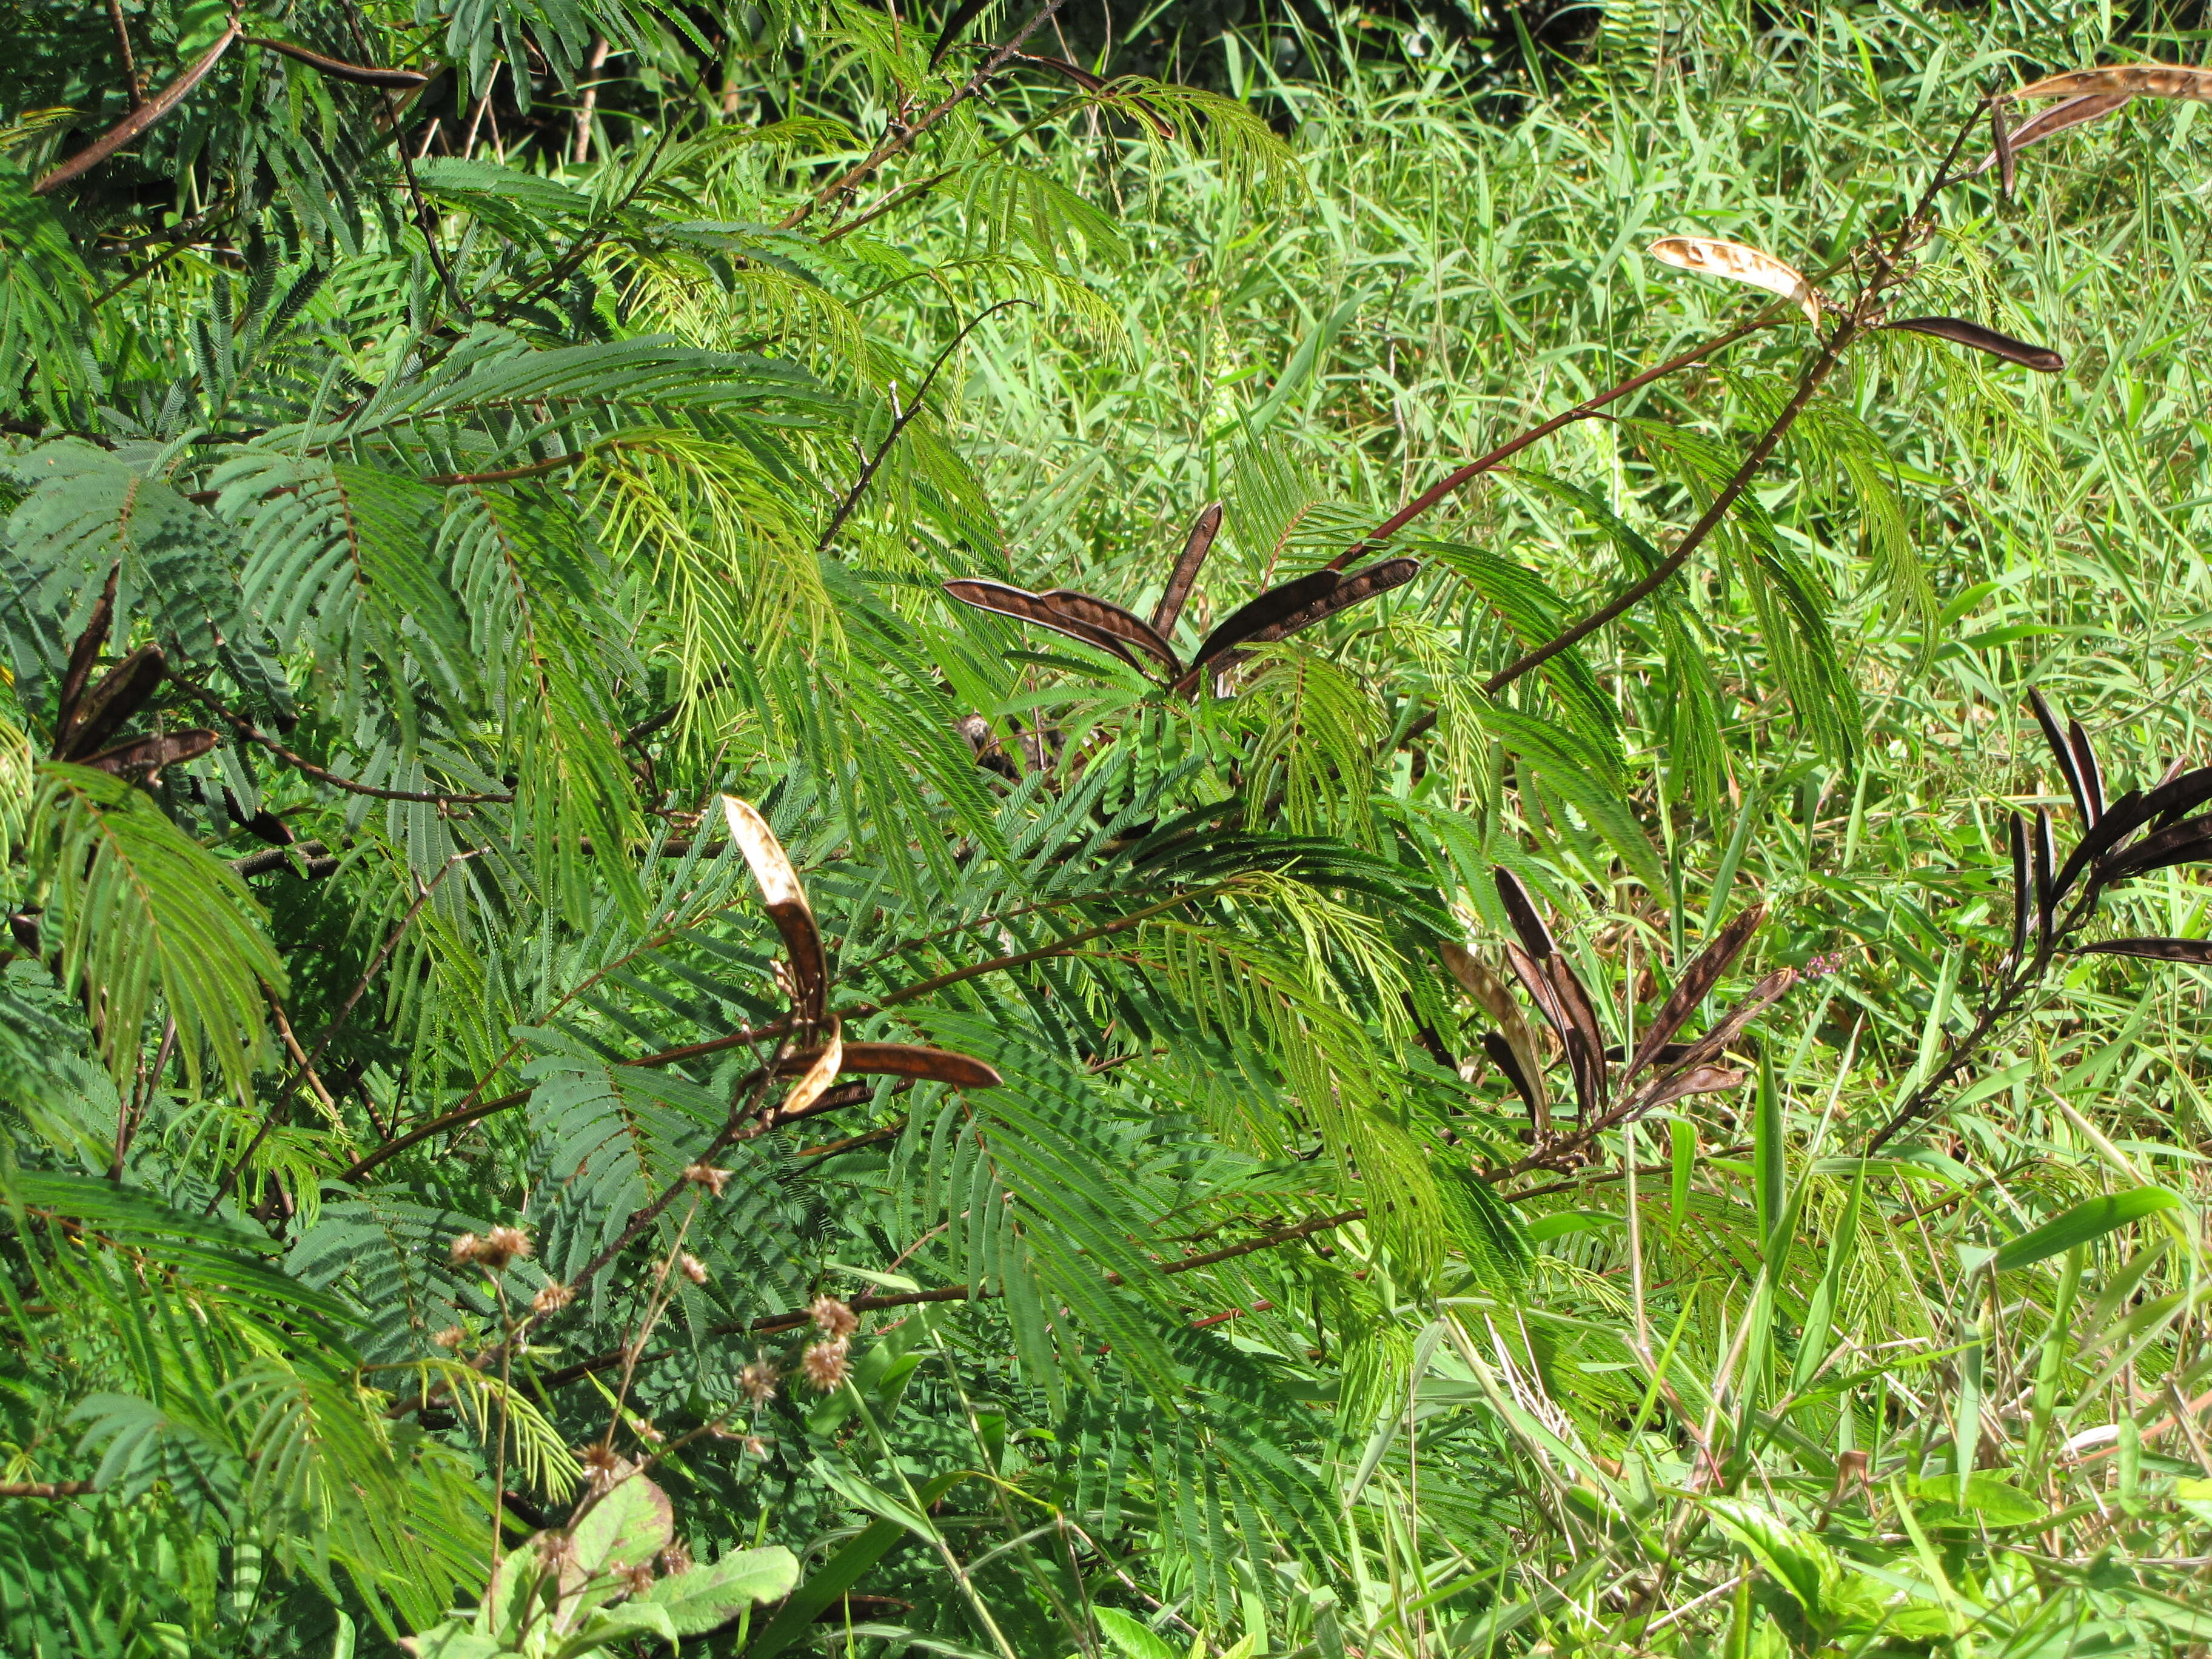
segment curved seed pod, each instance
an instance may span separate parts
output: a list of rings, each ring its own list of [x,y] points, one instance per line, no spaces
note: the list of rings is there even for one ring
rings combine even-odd
[[[308,65],[331,77],[356,84],[408,90],[428,84],[428,76],[414,70],[356,64],[327,56],[287,41],[246,35],[246,42]]]
[[[973,607],[1039,625],[1106,651],[1142,673],[1142,666],[1119,638],[1102,629],[1058,613],[1048,600],[1029,591],[985,579],[959,579],[943,584],[944,592]]]
[[[1193,524],[1183,550],[1173,569],[1152,623],[1156,632],[1164,638],[1172,635],[1200,569],[1210,552],[1223,522],[1223,504],[1216,501],[1202,509]]]
[[[241,33],[234,13],[233,20],[204,53],[158,92],[88,144],[59,163],[31,186],[29,194],[40,195],[61,187],[101,163],[164,117],[211,72]]]
[[[1438,945],[1439,956],[1455,980],[1498,1025],[1498,1038],[1511,1049],[1522,1078],[1516,1085],[1530,1104],[1533,1120],[1540,1130],[1548,1127],[1549,1105],[1544,1079],[1543,1060],[1536,1036],[1506,986],[1483,962],[1457,943],[1447,940]]]
[[[2182,820],[2160,830],[2139,843],[2111,860],[2100,872],[2100,884],[2110,884],[2162,868],[2212,854],[2212,814]]]
[[[2104,791],[2100,769],[2087,732],[2077,720],[2069,720],[2069,746],[2075,760],[2076,774],[2081,783],[2081,800],[2086,826],[2094,828],[2105,815]]]
[[[1538,1074],[1528,1073],[1511,1044],[1500,1032],[1485,1032],[1481,1040],[1486,1054],[1519,1093],[1529,1111],[1532,1124],[1540,1134],[1547,1126],[1548,1114],[1542,1104],[1535,1079]]]
[[[1799,979],[1797,969],[1784,966],[1758,981],[1706,1035],[1695,1042],[1664,1075],[1646,1088],[1655,1093],[1675,1076],[1711,1062],[1731,1044],[1753,1017],[1787,992]]]
[[[55,726],[57,756],[61,753],[70,733],[78,722],[77,710],[98,657],[106,644],[112,624],[115,592],[120,568],[119,563],[111,569],[106,587],[88,621],[88,624],[74,645],[59,691]]]
[[[928,61],[928,68],[933,70],[965,28],[992,3],[994,0],[963,0],[947,21],[934,46]]]
[[[1160,662],[1170,676],[1179,675],[1182,666],[1170,644],[1146,622],[1120,606],[1073,590],[1054,589],[1037,596],[1057,617],[1106,632],[1140,649]]]
[[[2072,98],[2086,95],[2114,95],[2173,98],[2212,101],[2212,70],[2179,65],[2145,64],[2101,67],[2063,73],[2038,81],[2009,94],[2013,99]]]
[[[1293,614],[1248,636],[1247,644],[1267,644],[1312,626],[1344,610],[1409,582],[1420,571],[1420,562],[1407,556],[1383,561],[1342,578],[1333,590]]]
[[[802,1115],[831,1086],[842,1066],[843,1053],[840,1022],[833,1018],[828,1024],[826,1039],[775,1113],[779,1119]]]
[[[842,1043],[840,1073],[898,1076],[975,1088],[997,1086],[1004,1081],[995,1068],[967,1054],[913,1045],[865,1042]],[[780,1074],[793,1075],[810,1070],[820,1057],[820,1049],[809,1049],[787,1055],[778,1067]]]
[[[2080,947],[2080,953],[2109,954],[2164,961],[2212,965],[2212,939],[2154,937],[2111,939]]]
[[[2037,808],[2032,852],[2038,916],[2038,939],[2047,943],[2051,935],[2057,896],[2054,879],[2055,859],[2051,818],[2047,809]]]
[[[720,798],[730,832],[763,891],[768,910],[784,942],[788,963],[793,1018],[800,1025],[818,1024],[824,1017],[827,988],[826,962],[820,935],[801,885],[784,849],[763,818],[749,803],[726,794]]]
[[[2130,790],[2108,805],[2096,826],[2082,834],[2054,879],[2054,902],[2063,902],[2084,871],[2096,865],[2146,822],[2150,815],[2146,796],[2139,790]]]
[[[1709,1065],[1699,1065],[1668,1079],[1646,1103],[1646,1109],[1656,1109],[1680,1098],[1697,1094],[1731,1091],[1742,1087],[1748,1080],[1748,1073]]]
[[[2028,917],[2033,905],[2027,836],[2025,821],[2018,811],[2009,813],[2009,841],[2014,883],[2014,907],[2011,956],[2017,962],[2024,954]]]
[[[2055,715],[2039,690],[2031,688],[2028,694],[2031,707],[2085,824],[2089,822],[2087,797],[2072,748],[2061,731]]]
[[[1909,331],[1948,340],[2042,373],[2056,374],[2066,367],[2063,355],[2051,349],[2020,340],[1965,319],[1931,316],[1899,319],[1880,325],[1883,329]]]
[[[140,711],[161,685],[166,675],[166,657],[158,645],[147,644],[131,653],[73,702],[58,721],[54,757],[74,762],[100,750],[131,717]]]
[[[1816,328],[1820,319],[1820,299],[1802,274],[1780,259],[1749,246],[1708,238],[1678,236],[1662,239],[1650,245],[1646,252],[1666,264],[1750,284],[1796,303]]]
[[[1652,1020],[1628,1065],[1623,1081],[1630,1080],[1646,1066],[1660,1059],[1669,1041],[1741,951],[1765,918],[1764,904],[1756,902],[1727,922],[1690,962]]]
[[[2125,106],[2133,98],[2130,93],[2086,94],[2071,98],[2042,110],[2008,134],[2009,149],[2016,155],[2019,150],[2074,126],[2088,123]],[[1994,152],[1981,161],[1974,170],[1977,176],[1999,162],[1999,156]]]
[[[1540,962],[1557,953],[1557,943],[1524,884],[1513,872],[1503,866],[1493,866],[1493,880],[1511,925],[1532,957]]]
[[[1604,1036],[1588,994],[1563,954],[1555,953],[1535,964],[1551,983],[1554,999],[1566,1023],[1559,1029],[1577,1096],[1578,1121],[1586,1121],[1604,1102],[1607,1081]]]
[[[1201,667],[1218,656],[1266,629],[1290,617],[1328,594],[1345,580],[1340,572],[1322,568],[1268,590],[1237,610],[1216,627],[1194,654],[1193,665]]]
[[[131,739],[86,757],[77,763],[116,775],[142,777],[150,784],[166,766],[193,759],[210,752],[217,745],[217,734],[211,730],[195,728]]]
[[[2016,180],[2016,167],[2013,146],[2006,117],[2004,100],[1992,99],[1990,105],[1990,116],[1994,156],[2001,170],[2001,185],[2003,199],[2010,201],[2014,195]]]

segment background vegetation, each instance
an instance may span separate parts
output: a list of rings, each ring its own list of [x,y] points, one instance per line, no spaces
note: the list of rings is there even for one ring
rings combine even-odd
[[[1671,234],[1755,243],[1849,295],[1985,94],[2084,64],[2199,57],[2196,18],[2096,7],[1610,8],[1545,33],[1518,14],[906,12],[843,6],[119,4],[10,9],[0,127],[5,969],[0,1648],[40,1656],[647,1651],[1128,1655],[2171,1651],[2212,1640],[2203,885],[2181,865],[2140,874],[2030,969],[2023,1014],[1976,1029],[2015,943],[2010,811],[2089,827],[2026,701],[2032,687],[2086,728],[2111,798],[2206,760],[2208,141],[2197,102],[2135,100],[1944,195],[1892,312],[1963,315],[2064,354],[2047,376],[1906,332],[1855,343],[1717,532],[1650,603],[1510,685],[1486,680],[1644,573],[1699,517],[1817,352],[1796,312],[1648,257]],[[1103,651],[952,603],[947,579],[1079,589],[1149,616],[1202,506],[1226,517],[1175,639],[1183,658],[1245,598],[1330,560],[1455,465],[1637,371],[1757,316],[1776,325],[1545,440],[1372,551],[1421,574],[1180,697]],[[1687,1017],[1694,1034],[1766,986],[1705,1088],[1588,1135],[1567,1054],[1513,982],[1498,865],[1533,891],[1610,1045],[1633,1049],[1698,951],[1756,903],[1765,921]],[[824,1020],[719,801],[753,801],[787,848],[828,948]],[[2117,934],[2181,937],[2180,967],[2070,948]],[[1508,1072],[1544,1063],[1538,1117]]]

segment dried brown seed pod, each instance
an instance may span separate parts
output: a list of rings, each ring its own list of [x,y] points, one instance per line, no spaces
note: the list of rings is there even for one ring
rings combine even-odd
[[[1661,239],[1649,246],[1647,252],[1666,264],[1753,285],[1796,303],[1812,325],[1819,325],[1822,301],[1807,278],[1792,266],[1759,249],[1735,242],[1700,237],[1677,236]]]

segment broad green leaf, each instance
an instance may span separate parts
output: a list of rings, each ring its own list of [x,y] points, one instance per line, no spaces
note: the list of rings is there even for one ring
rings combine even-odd
[[[703,1634],[732,1620],[750,1606],[779,1600],[789,1594],[798,1580],[797,1558],[783,1546],[770,1546],[729,1553],[710,1566],[694,1566],[688,1571],[657,1580],[643,1595],[632,1600],[663,1609],[674,1632],[682,1636]]]
[[[1697,1499],[1723,1532],[1745,1550],[1797,1601],[1809,1618],[1820,1615],[1825,1588],[1839,1572],[1832,1553],[1816,1538],[1796,1531],[1771,1511],[1746,1498],[1718,1496]]]
[[[1101,1606],[1092,1610],[1101,1632],[1121,1659],[1182,1659],[1179,1649],[1132,1614],[1119,1608]]]
[[[2163,1188],[2144,1187],[2124,1193],[2105,1195],[2080,1203],[2051,1222],[2005,1244],[1995,1257],[1995,1269],[2000,1273],[2017,1270],[2089,1242],[2129,1223],[2180,1205],[2179,1196]]]

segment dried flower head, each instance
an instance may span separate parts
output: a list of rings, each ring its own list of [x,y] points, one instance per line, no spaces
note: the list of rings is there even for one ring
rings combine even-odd
[[[586,1473],[592,1492],[605,1492],[634,1468],[616,1449],[610,1440],[604,1438],[576,1449],[576,1455]]]
[[[431,1340],[436,1346],[443,1349],[450,1350],[459,1347],[465,1340],[465,1333],[460,1326],[453,1324],[433,1334]]]
[[[548,1283],[537,1292],[531,1304],[533,1312],[539,1315],[549,1314],[566,1307],[574,1301],[575,1293],[571,1286],[558,1283]]]
[[[684,1179],[690,1183],[708,1187],[714,1197],[721,1196],[731,1173],[728,1170],[700,1164],[692,1164],[684,1170]]]
[[[808,1383],[817,1391],[828,1393],[842,1386],[849,1373],[849,1340],[842,1338],[817,1342],[806,1348],[801,1357],[800,1369]]]
[[[514,1258],[530,1256],[533,1248],[526,1233],[515,1226],[492,1227],[482,1238],[472,1233],[464,1233],[453,1240],[449,1250],[451,1264],[457,1268],[472,1265],[482,1266],[495,1273],[502,1271]]]
[[[649,1589],[654,1582],[655,1575],[651,1563],[644,1563],[629,1569],[625,1575],[629,1593],[635,1595],[641,1594]]]
[[[708,1273],[705,1264],[691,1253],[685,1252],[679,1255],[678,1265],[683,1274],[695,1285],[703,1285],[708,1278]]]
[[[687,1546],[681,1540],[672,1541],[659,1553],[658,1560],[663,1573],[672,1577],[690,1570],[695,1563]]]
[[[757,1358],[743,1367],[739,1375],[739,1385],[750,1401],[756,1405],[763,1404],[774,1397],[776,1388],[776,1374],[772,1365],[764,1358]]]
[[[768,1444],[760,1435],[750,1434],[743,1437],[741,1443],[745,1453],[756,1457],[765,1458],[768,1455]]]
[[[815,1326],[830,1340],[838,1340],[849,1337],[858,1328],[860,1320],[850,1306],[841,1300],[825,1293],[816,1297],[808,1310]]]

